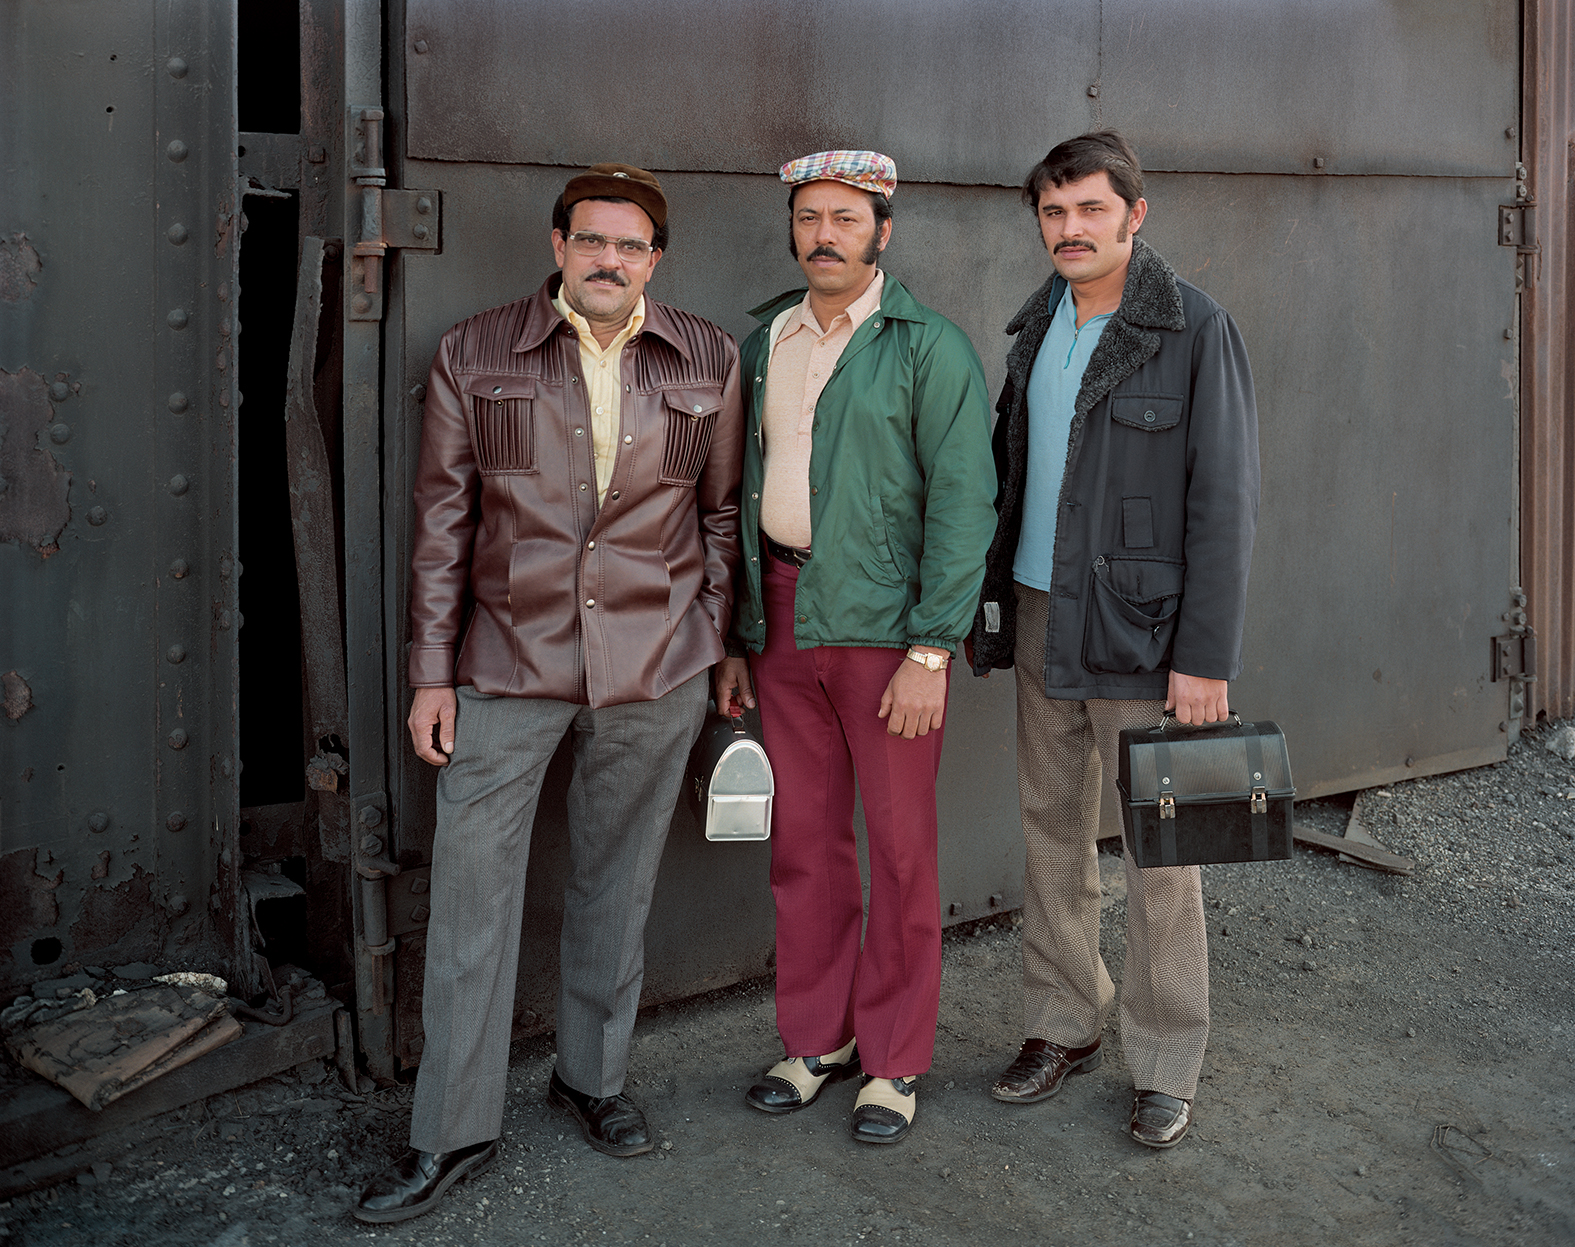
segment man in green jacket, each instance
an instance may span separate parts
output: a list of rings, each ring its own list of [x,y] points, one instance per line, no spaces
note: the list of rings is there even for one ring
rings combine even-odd
[[[892,1143],[908,1134],[915,1111],[914,1079],[931,1065],[938,1012],[941,963],[935,787],[951,657],[970,625],[994,520],[995,482],[986,387],[977,353],[957,326],[919,303],[877,264],[892,232],[893,161],[877,152],[832,151],[790,162],[780,172],[790,191],[790,247],[809,283],[752,311],[762,324],[741,348],[746,427],[741,560],[730,657],[716,667],[717,705],[761,705],[765,742],[776,776],[771,878],[777,913],[777,1012],[786,1055],[745,1096],[761,1111],[784,1114],[809,1105],[827,1082],[863,1071],[852,1134],[865,1143]],[[864,913],[853,821],[855,777],[864,805],[871,869],[868,928],[860,947]]]

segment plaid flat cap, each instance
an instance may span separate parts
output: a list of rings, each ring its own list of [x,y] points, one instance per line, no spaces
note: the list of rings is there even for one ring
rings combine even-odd
[[[889,200],[894,192],[897,182],[895,164],[891,158],[875,151],[833,150],[801,157],[782,166],[779,176],[783,182],[792,185],[819,180],[834,180],[866,191],[877,192]]]

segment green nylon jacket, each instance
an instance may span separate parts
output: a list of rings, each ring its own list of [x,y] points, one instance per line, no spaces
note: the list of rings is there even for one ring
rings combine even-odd
[[[920,643],[954,651],[971,626],[995,520],[996,476],[990,442],[990,412],[982,365],[968,337],[953,323],[921,304],[888,273],[878,310],[857,327],[815,407],[809,472],[812,558],[799,574],[794,635],[798,649],[824,645],[899,648]],[[804,290],[787,293],[750,311],[762,324],[740,348],[746,435],[742,490],[741,557],[730,651],[762,650],[766,632],[761,586],[760,495],[764,475],[762,417],[772,321],[804,297]]]

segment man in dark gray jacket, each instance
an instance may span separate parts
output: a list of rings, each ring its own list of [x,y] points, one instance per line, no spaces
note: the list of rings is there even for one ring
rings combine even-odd
[[[1138,157],[1124,138],[1108,129],[1061,143],[1031,171],[1023,188],[1056,271],[1006,327],[1015,336],[994,437],[999,481],[998,518],[970,648],[975,674],[1015,666],[1020,800],[1027,851],[1024,918],[1025,1036],[1020,1053],[991,1088],[995,1099],[1028,1104],[1055,1095],[1066,1075],[1098,1067],[1101,1031],[1116,994],[1099,952],[1099,884],[1096,847],[1101,799],[1113,801],[1118,734],[1123,727],[1154,726],[1168,709],[1183,725],[1213,722],[1227,716],[1227,682],[1239,673],[1245,597],[1259,492],[1256,409],[1245,346],[1231,317],[1136,236],[1147,209]],[[1129,1131],[1138,1143],[1169,1148],[1187,1134],[1208,1031],[1207,947],[1198,867],[1137,869],[1127,856],[1128,947],[1121,1010],[1123,1049],[1136,1086]]]

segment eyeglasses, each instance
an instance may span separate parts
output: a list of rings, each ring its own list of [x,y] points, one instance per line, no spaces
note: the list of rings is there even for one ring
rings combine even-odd
[[[567,240],[579,255],[590,257],[599,256],[610,242],[614,245],[620,258],[627,261],[636,262],[644,259],[653,249],[650,243],[638,238],[630,237],[617,238],[589,231],[577,231],[567,235]]]

